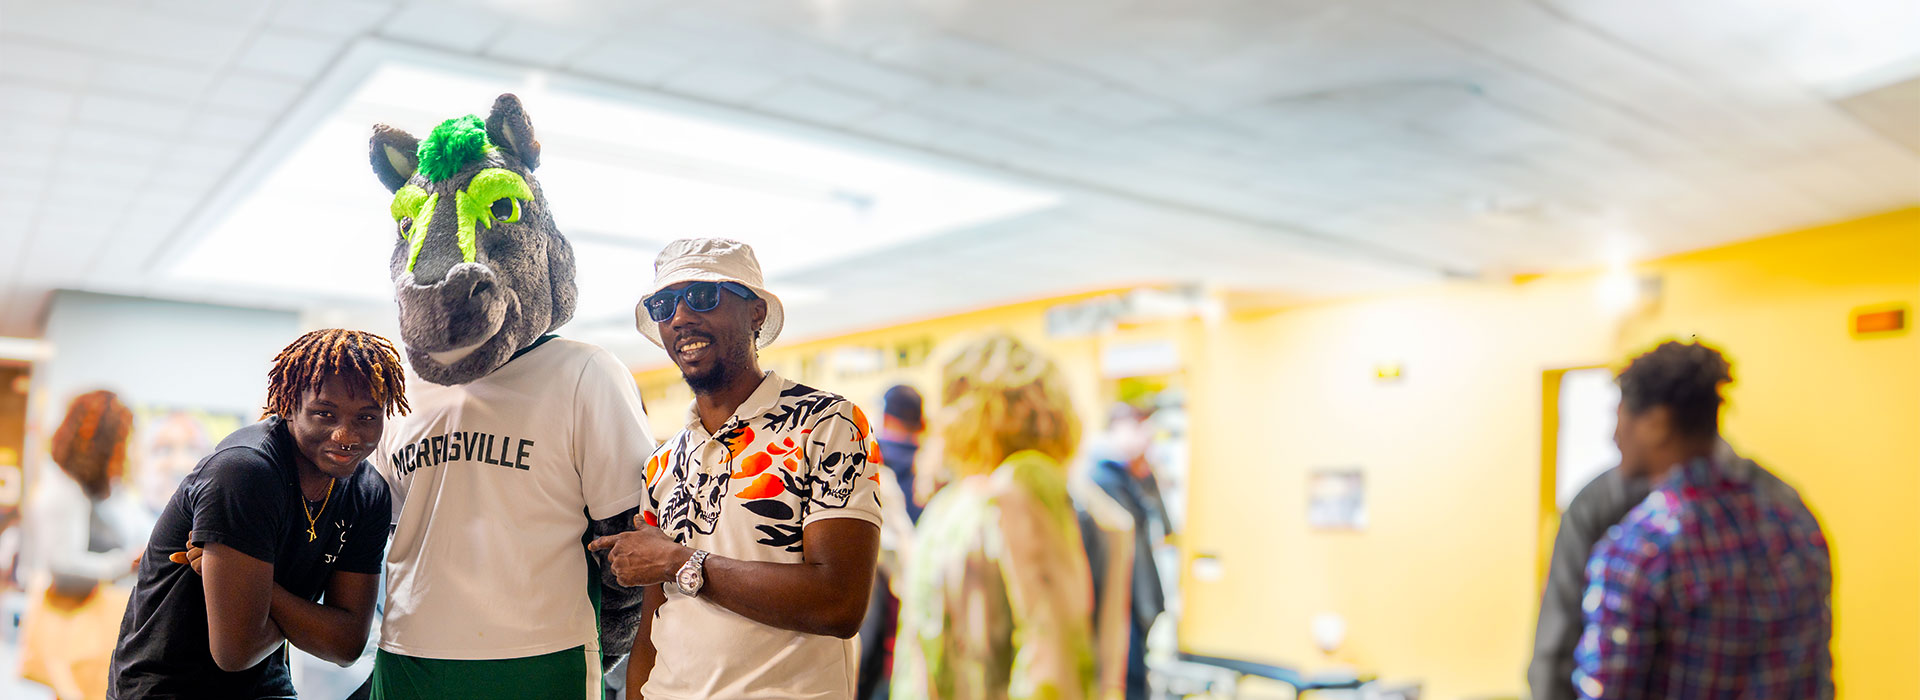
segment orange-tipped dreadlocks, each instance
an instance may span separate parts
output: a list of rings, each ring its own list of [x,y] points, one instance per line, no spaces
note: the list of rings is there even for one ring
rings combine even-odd
[[[72,400],[65,416],[50,442],[50,456],[57,465],[78,483],[86,494],[94,498],[105,498],[110,494],[113,467],[123,462],[126,455],[126,443],[133,424],[132,412],[112,392],[101,390],[81,395]]]
[[[410,410],[405,397],[404,377],[398,356],[390,342],[380,336],[364,332],[339,329],[326,329],[306,333],[279,353],[269,373],[270,383],[266,412],[288,418],[293,415],[303,397],[310,391],[317,391],[327,379],[336,376],[344,377],[356,388],[367,392],[390,416],[397,412],[403,415]]]

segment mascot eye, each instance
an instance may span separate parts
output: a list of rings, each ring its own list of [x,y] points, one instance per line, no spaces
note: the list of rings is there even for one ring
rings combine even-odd
[[[495,220],[502,223],[514,223],[519,221],[521,216],[521,210],[517,199],[510,197],[504,197],[493,202],[490,209]]]
[[[412,217],[402,217],[398,222],[398,231],[401,238],[405,238],[410,232],[413,222]]]

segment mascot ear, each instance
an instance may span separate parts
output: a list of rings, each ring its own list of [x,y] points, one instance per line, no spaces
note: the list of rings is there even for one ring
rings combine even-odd
[[[381,124],[375,126],[373,135],[370,140],[370,165],[381,182],[390,192],[397,191],[413,176],[418,164],[418,141],[404,131]]]
[[[496,100],[489,115],[485,121],[488,137],[492,144],[514,155],[529,169],[537,168],[540,154],[540,145],[536,139],[530,122],[517,97],[511,93],[500,95]]]

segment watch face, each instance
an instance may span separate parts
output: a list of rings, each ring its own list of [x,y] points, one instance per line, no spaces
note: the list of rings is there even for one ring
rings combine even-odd
[[[698,574],[696,570],[689,566],[682,568],[678,576],[678,584],[682,591],[691,594],[698,583]]]

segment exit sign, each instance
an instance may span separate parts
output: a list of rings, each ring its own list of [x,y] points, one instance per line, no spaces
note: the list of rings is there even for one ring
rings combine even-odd
[[[1854,336],[1863,338],[1874,337],[1881,337],[1898,334],[1907,328],[1908,320],[1908,309],[1904,306],[1884,306],[1854,311],[1852,316],[1851,331]]]

